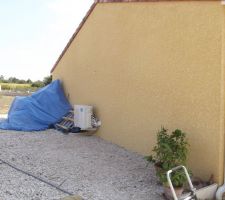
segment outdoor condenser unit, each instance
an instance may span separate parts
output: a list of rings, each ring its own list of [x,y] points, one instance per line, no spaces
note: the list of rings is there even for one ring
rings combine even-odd
[[[86,130],[94,128],[92,126],[93,108],[93,106],[85,105],[74,105],[74,123],[76,127],[80,127],[82,131],[83,130]]]

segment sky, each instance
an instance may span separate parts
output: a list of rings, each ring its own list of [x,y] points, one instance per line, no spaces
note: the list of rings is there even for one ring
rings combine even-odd
[[[5,78],[14,77],[21,79],[30,79],[34,81],[39,80],[43,80],[44,77],[50,75],[50,71],[59,56],[86,13],[89,9],[93,2],[93,0],[0,0],[0,75],[3,75]]]

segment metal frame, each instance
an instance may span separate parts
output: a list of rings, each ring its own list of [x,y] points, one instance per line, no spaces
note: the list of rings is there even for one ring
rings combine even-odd
[[[170,169],[172,170],[167,171],[167,179],[173,196],[174,200],[197,200],[196,192],[196,188],[194,187],[192,183],[189,175],[187,170],[185,166],[177,166],[177,167]],[[188,183],[190,188],[190,192],[191,191],[189,195],[184,198],[178,199],[177,195],[176,195],[171,179],[171,174],[175,171],[180,169],[183,169],[187,178]]]

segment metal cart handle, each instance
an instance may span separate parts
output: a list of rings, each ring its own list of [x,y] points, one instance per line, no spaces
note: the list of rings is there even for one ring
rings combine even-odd
[[[178,166],[171,169],[172,170],[167,171],[167,178],[170,188],[171,189],[174,200],[178,200],[178,198],[175,192],[171,179],[171,173],[177,170],[182,169],[183,169],[187,178],[190,189],[193,192],[197,191],[196,190],[193,185],[191,181],[190,177],[187,170],[184,166]]]

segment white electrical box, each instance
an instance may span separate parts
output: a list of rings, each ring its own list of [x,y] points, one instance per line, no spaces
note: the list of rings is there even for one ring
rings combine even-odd
[[[92,126],[93,107],[94,106],[84,105],[74,105],[74,123],[76,127],[80,127],[82,131],[83,130],[86,130],[94,128]]]

